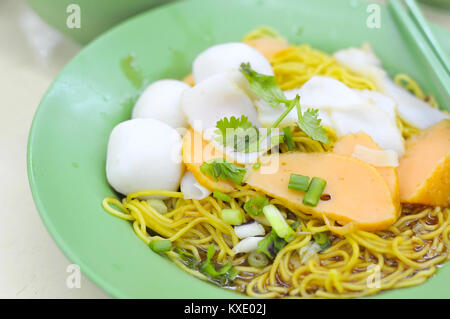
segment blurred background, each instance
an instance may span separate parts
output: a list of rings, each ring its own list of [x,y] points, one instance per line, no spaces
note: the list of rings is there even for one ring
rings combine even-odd
[[[28,0],[0,0],[0,95],[2,99],[0,105],[0,200],[2,204],[0,230],[0,298],[109,298],[106,294],[84,277],[81,278],[81,287],[69,289],[66,284],[70,262],[57,247],[46,230],[36,210],[29,188],[26,166],[26,149],[29,130],[34,113],[43,95],[59,72],[90,40],[119,22],[142,11],[172,1],[164,0]],[[421,8],[428,20],[450,31],[450,0],[422,0]],[[79,29],[69,29],[66,25],[67,14],[66,9],[69,4],[80,4],[83,27]],[[369,2],[385,3],[381,0]]]

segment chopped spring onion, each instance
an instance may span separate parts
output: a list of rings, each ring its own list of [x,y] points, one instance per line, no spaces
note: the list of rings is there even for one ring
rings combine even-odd
[[[152,240],[149,245],[149,246],[154,252],[159,253],[166,252],[172,249],[172,244],[170,240]]]
[[[259,242],[263,240],[265,238],[261,237],[257,237],[256,236],[252,237],[248,237],[244,239],[243,239],[237,244],[233,247],[233,250],[236,254],[241,253],[245,253],[253,251],[257,249],[258,247]]]
[[[163,200],[159,199],[148,199],[147,201],[148,205],[155,209],[158,213],[163,214],[167,213],[168,209],[166,205]]]
[[[231,201],[231,197],[228,195],[224,193],[217,190],[214,190],[213,193],[213,197],[215,197],[217,199],[221,200],[225,202],[229,202]]]
[[[315,206],[317,205],[326,185],[326,181],[322,179],[317,177],[313,177],[310,184],[308,189],[303,199],[303,203],[306,205],[311,206]]]
[[[200,268],[201,272],[207,275],[211,278],[217,279],[221,279],[224,284],[226,280],[233,280],[237,275],[237,270],[233,267],[231,261],[218,270],[215,269],[215,267],[211,261],[215,253],[215,248],[214,244],[210,244],[207,249],[207,258],[202,264]]]
[[[263,208],[264,214],[269,223],[272,227],[276,234],[281,238],[282,238],[288,242],[292,241],[295,237],[296,233],[292,229],[287,223],[279,210],[273,205],[268,205]]]
[[[277,255],[277,254],[287,243],[285,240],[277,236],[277,234],[273,231],[272,231],[267,235],[261,240],[258,243],[256,252],[263,253],[268,257],[272,259]]]
[[[256,170],[257,168],[258,170],[261,166],[262,165],[258,162],[257,162],[251,167]]]
[[[177,248],[175,248],[175,252],[178,253],[179,256],[182,262],[188,267],[192,269],[196,269],[199,265],[199,261],[196,259],[194,255],[183,249]]]
[[[238,238],[243,239],[250,237],[257,236],[261,236],[265,235],[265,230],[263,226],[256,221],[254,219],[253,221],[242,224],[234,227],[235,234],[236,234]]]
[[[179,254],[181,257],[186,258],[195,258],[195,256],[187,251],[183,249],[177,248],[175,248],[175,252]]]
[[[323,251],[330,247],[331,245],[331,241],[329,237],[326,232],[321,232],[319,233],[315,233],[313,236],[314,242],[318,244],[321,248],[321,251]]]
[[[244,210],[248,213],[255,216],[259,215],[263,210],[263,208],[269,204],[269,200],[265,197],[258,197],[247,201],[244,205]]]
[[[244,219],[242,212],[238,209],[223,209],[221,213],[222,215],[222,219],[227,223],[231,225],[240,225],[243,223]]]
[[[266,255],[265,254],[254,251],[252,252],[251,252],[247,259],[250,266],[260,268],[267,266],[269,261]]]
[[[296,230],[299,225],[300,227],[300,222],[298,221],[293,222],[291,225],[290,223],[290,227],[295,231]]]
[[[286,144],[287,144],[289,152],[295,149],[295,143],[292,136],[292,131],[290,126],[283,128],[284,135]]]
[[[291,174],[290,177],[288,188],[293,190],[306,192],[308,190],[309,182],[309,178],[310,177],[297,174]]]

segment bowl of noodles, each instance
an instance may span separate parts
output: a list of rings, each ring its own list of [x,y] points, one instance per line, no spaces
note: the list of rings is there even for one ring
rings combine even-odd
[[[381,10],[385,28],[377,31],[359,25],[366,12],[365,1],[343,6],[334,1],[242,3],[235,1],[208,6],[201,0],[174,4],[139,16],[110,31],[81,52],[62,72],[40,104],[30,134],[28,160],[31,189],[41,216],[60,247],[92,280],[115,297],[200,298],[357,298],[369,296],[396,297],[446,297],[445,278],[449,278],[450,218],[449,200],[450,120],[446,98],[434,87],[418,57],[408,54],[408,44],[392,24],[387,11]],[[330,15],[323,13],[322,6],[327,4]],[[231,26],[225,22],[233,17],[237,22]],[[393,46],[386,51],[386,40]]]

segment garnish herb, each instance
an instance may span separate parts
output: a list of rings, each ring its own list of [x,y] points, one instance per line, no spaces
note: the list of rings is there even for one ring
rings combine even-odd
[[[246,116],[242,115],[239,119],[233,116],[229,118],[225,117],[216,123],[217,130],[215,131],[218,136],[216,140],[224,145],[224,146],[233,147],[234,151],[247,153],[259,151],[259,130],[250,122]]]
[[[152,240],[149,244],[149,246],[154,252],[159,253],[166,252],[172,249],[172,244],[170,240]]]
[[[315,206],[317,205],[326,185],[326,181],[322,179],[317,177],[313,177],[311,181],[307,191],[303,199],[303,203],[306,205],[311,206]]]
[[[228,180],[236,184],[241,185],[243,180],[246,173],[245,168],[235,165],[229,162],[224,158],[218,158],[203,163],[200,167],[200,169],[203,174],[211,176],[214,180],[218,181],[219,178],[224,181]]]
[[[269,204],[269,200],[265,197],[258,197],[247,201],[244,205],[244,210],[248,213],[255,216],[259,215],[263,210],[263,208]]]
[[[321,121],[318,117],[318,109],[309,109],[302,114],[300,108],[300,104],[298,104],[297,111],[298,117],[297,126],[305,133],[314,140],[316,140],[325,144],[329,144],[329,140],[324,128],[320,125]]]
[[[318,233],[315,233],[313,236],[314,241],[321,247],[321,251],[323,251],[330,247],[331,245],[331,241],[329,237],[326,232],[322,232]]]
[[[301,224],[300,221],[296,221],[291,224],[290,225],[290,226],[295,232],[297,229],[300,225]]]
[[[268,205],[263,208],[264,214],[269,223],[272,227],[273,231],[281,238],[288,242],[292,241],[295,237],[296,233],[292,229],[287,223],[279,210],[273,205]]]
[[[293,100],[287,100],[281,89],[277,85],[275,77],[261,74],[252,69],[249,63],[242,63],[240,66],[240,70],[248,80],[252,92],[257,95],[271,106],[276,107],[283,102],[289,111],[283,113],[277,121],[273,124],[271,129],[278,126],[287,114],[295,107],[297,108],[298,121],[296,123],[298,127],[310,137],[325,144],[329,144],[329,140],[324,128],[320,124],[321,121],[318,117],[318,110],[313,109],[309,109],[302,114],[299,100],[301,96],[297,95]],[[270,128],[268,133],[270,133]]]
[[[275,77],[261,74],[255,71],[251,68],[250,63],[242,63],[240,66],[240,70],[248,80],[252,92],[256,94],[273,107],[277,107],[281,103],[283,103],[287,101],[285,96],[281,89],[277,85]]]
[[[223,209],[221,212],[222,218],[225,222],[231,225],[240,225],[243,223],[244,219],[242,212],[238,209]]]
[[[213,193],[213,197],[215,197],[217,199],[221,200],[225,202],[229,202],[231,201],[231,197],[228,195],[224,193],[217,190],[214,190]]]
[[[290,126],[283,128],[284,135],[284,139],[288,147],[288,150],[291,151],[295,149],[295,143],[292,136],[292,131]]]
[[[258,268],[262,268],[268,265],[269,261],[267,256],[263,253],[257,252],[258,251],[254,251],[250,253],[247,260],[250,266]]]
[[[270,233],[265,236],[262,240],[258,242],[258,247],[256,251],[264,254],[271,259],[273,259],[278,253],[287,243],[285,240],[277,236],[277,234],[273,231],[270,232]]]
[[[175,251],[179,256],[183,263],[188,267],[192,269],[198,269],[199,263],[200,263],[199,260],[196,259],[194,255],[190,253],[183,249],[177,248],[176,247]]]
[[[306,192],[308,190],[309,182],[309,178],[310,177],[297,174],[291,174],[290,177],[288,188],[293,190]]]
[[[234,280],[238,274],[237,270],[233,267],[231,261],[218,270],[217,271],[215,267],[211,260],[215,253],[215,248],[214,244],[210,244],[207,249],[207,255],[205,260],[200,267],[200,271],[211,278],[215,280],[219,280],[223,286],[228,280]]]

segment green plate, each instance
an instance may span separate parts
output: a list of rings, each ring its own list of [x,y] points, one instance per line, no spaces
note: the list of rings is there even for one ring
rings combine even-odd
[[[382,8],[382,26],[379,30],[366,28],[367,3],[363,1],[310,0],[229,0],[225,1],[195,0],[179,2],[144,13],[116,27],[89,45],[69,63],[54,82],[43,99],[35,116],[29,137],[28,154],[28,173],[34,200],[44,222],[57,243],[72,262],[80,265],[82,272],[112,296],[128,298],[238,298],[243,296],[197,279],[185,273],[165,258],[153,253],[134,233],[130,224],[106,213],[100,205],[104,196],[115,196],[105,178],[105,156],[109,134],[116,124],[129,118],[134,100],[146,83],[163,78],[180,78],[189,73],[192,61],[199,52],[213,44],[240,40],[245,33],[260,25],[271,25],[295,43],[306,43],[328,52],[369,41],[373,46],[390,73],[405,72],[417,79],[427,92],[438,95],[428,77],[428,72],[403,39],[386,9]],[[424,297],[429,298],[449,297],[450,268],[448,264],[426,283],[421,286],[382,293],[379,297],[394,298]],[[136,69],[124,68],[123,60],[134,54]],[[441,32],[440,38],[448,41],[449,37]]]

